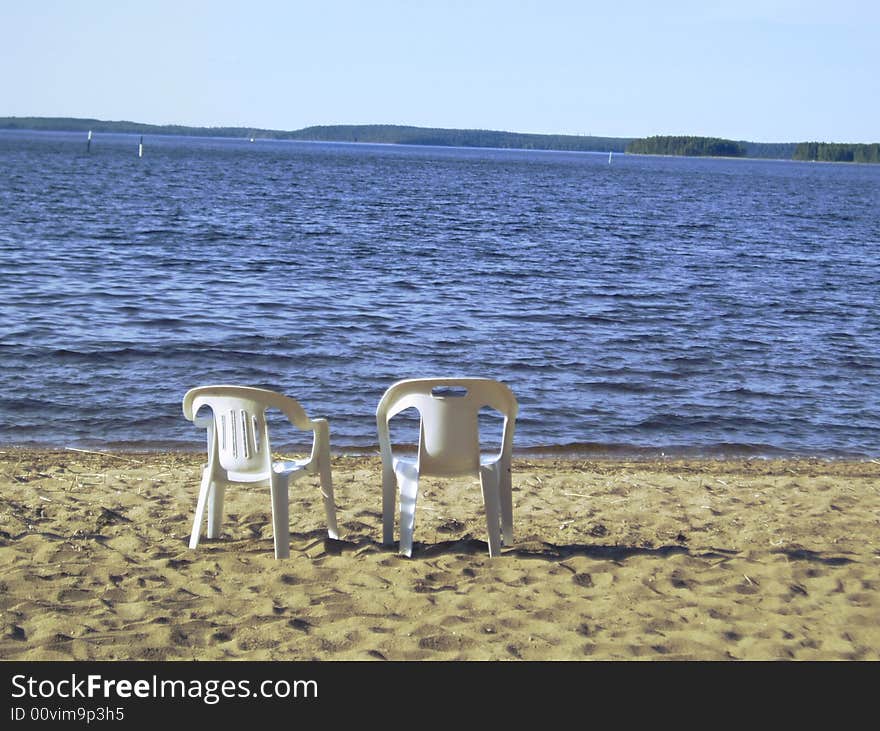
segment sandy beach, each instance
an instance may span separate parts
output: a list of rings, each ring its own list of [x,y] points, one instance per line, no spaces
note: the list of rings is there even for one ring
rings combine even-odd
[[[415,549],[410,560],[381,544],[381,475],[378,457],[335,456],[332,463],[341,540],[327,540],[317,481],[306,477],[291,486],[291,559],[274,560],[268,487],[238,486],[228,488],[223,536],[187,549],[204,453],[115,453],[7,448],[0,450],[0,659],[9,660],[694,660],[880,660],[880,465],[879,461],[662,459],[658,460],[517,458],[513,474],[515,544],[489,559],[479,485],[469,480],[424,480],[416,516]]]

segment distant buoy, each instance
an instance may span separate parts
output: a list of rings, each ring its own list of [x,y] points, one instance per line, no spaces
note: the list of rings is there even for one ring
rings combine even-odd
[[[611,164],[612,160],[613,151],[609,151],[609,154],[608,163]]]
[[[87,154],[90,150],[90,148],[92,137],[92,131],[90,130],[88,131],[87,142]]]
[[[141,158],[143,154],[143,138],[141,135],[138,148],[138,157]]]

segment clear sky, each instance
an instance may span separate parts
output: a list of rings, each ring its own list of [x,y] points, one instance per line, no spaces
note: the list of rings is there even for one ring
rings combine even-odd
[[[628,137],[668,134],[702,135],[763,142],[801,141],[880,142],[880,0],[740,0],[736,1],[558,0],[308,0],[141,0],[38,0],[0,0],[0,116],[64,116],[201,126],[237,126],[290,130],[316,124],[389,123],[421,126]]]

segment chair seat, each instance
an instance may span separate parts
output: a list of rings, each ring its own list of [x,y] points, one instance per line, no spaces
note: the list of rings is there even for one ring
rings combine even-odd
[[[303,459],[293,460],[282,460],[273,462],[272,467],[272,471],[278,475],[287,475],[304,469],[310,466],[312,462],[312,460],[308,458]]]
[[[230,470],[226,470],[226,479],[230,482],[247,483],[252,483],[263,482],[271,479],[271,473],[263,471],[261,472],[238,472]]]
[[[419,476],[418,463],[418,459],[414,457],[393,457],[392,462],[394,471],[401,476],[415,479]],[[492,467],[498,463],[500,459],[499,455],[481,455],[480,460],[480,467]],[[458,476],[472,475],[476,477],[479,475],[475,472],[469,470],[462,472]],[[457,476],[446,473],[442,476]]]
[[[267,472],[251,473],[243,473],[231,471],[227,471],[227,475],[230,481],[246,483],[261,482],[261,481],[270,480],[273,475],[278,476],[288,476],[307,468],[312,464],[312,460],[308,458],[295,460],[279,460],[272,463],[271,473]]]
[[[417,463],[417,459],[406,457],[395,457],[393,460],[393,468],[396,473],[401,476],[407,478],[417,479],[419,473]]]

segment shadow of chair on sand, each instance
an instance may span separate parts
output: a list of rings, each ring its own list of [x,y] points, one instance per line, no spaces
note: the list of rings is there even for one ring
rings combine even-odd
[[[559,562],[578,556],[592,559],[619,562],[635,557],[655,557],[662,558],[679,555],[703,559],[728,559],[741,554],[737,550],[714,547],[705,551],[695,552],[683,545],[641,546],[597,544],[557,544],[536,540],[515,544],[502,552],[501,556]],[[336,556],[346,554],[381,553],[397,557],[397,546],[385,544],[369,536],[357,536],[347,539],[330,539],[324,530],[319,529],[307,532],[290,532],[292,550],[313,554],[317,545],[322,547],[317,553]],[[488,542],[467,535],[460,538],[428,543],[414,542],[413,555],[416,559],[463,555],[482,557],[487,554]],[[773,549],[770,553],[788,556],[791,560],[806,561],[834,566],[852,563],[852,559],[840,556],[825,556],[818,552],[796,547]],[[237,540],[223,539],[204,541],[206,548],[256,555],[265,554],[265,547],[253,544],[253,537]]]

